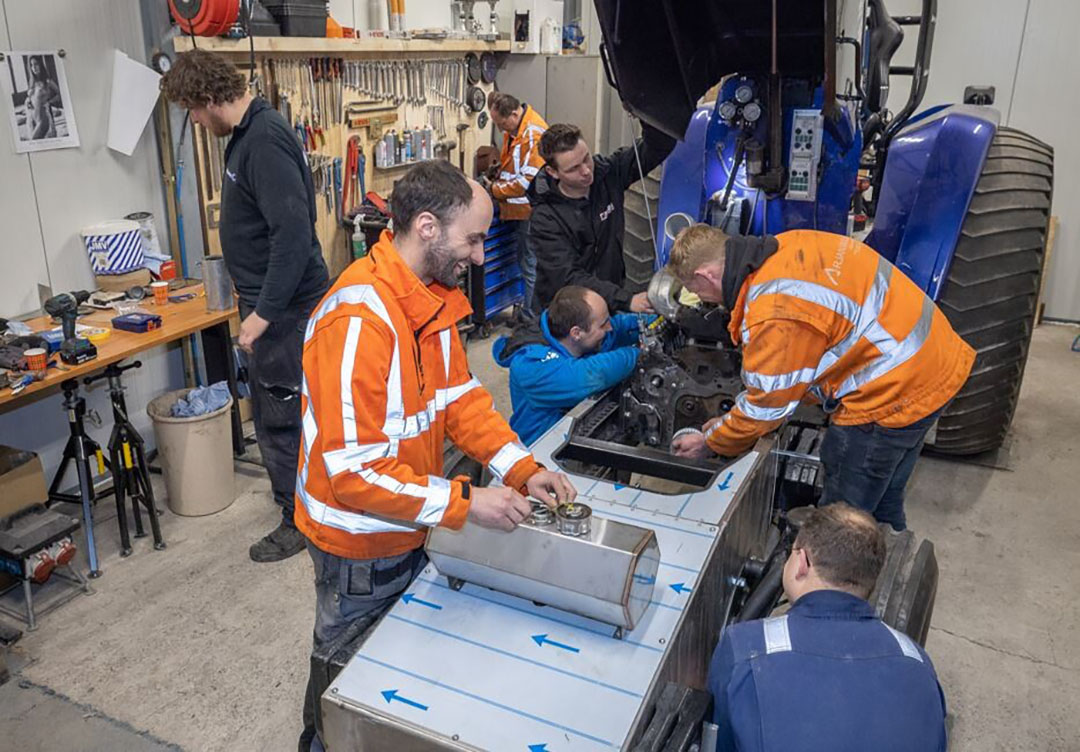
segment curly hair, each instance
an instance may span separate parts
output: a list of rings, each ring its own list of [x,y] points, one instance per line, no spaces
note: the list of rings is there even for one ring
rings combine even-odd
[[[161,78],[160,87],[167,99],[189,109],[214,104],[221,104],[234,101],[242,97],[247,89],[247,83],[242,73],[231,63],[221,56],[208,51],[196,49],[180,54],[168,72]]]

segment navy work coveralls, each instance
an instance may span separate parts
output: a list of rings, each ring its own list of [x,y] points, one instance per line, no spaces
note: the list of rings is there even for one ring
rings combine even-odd
[[[865,600],[838,590],[821,590],[803,595],[785,615],[733,625],[725,630],[713,656],[707,681],[715,702],[713,722],[719,726],[717,752],[751,752],[798,749],[802,752],[933,752],[946,750],[945,700],[929,657],[914,641],[884,624]]]

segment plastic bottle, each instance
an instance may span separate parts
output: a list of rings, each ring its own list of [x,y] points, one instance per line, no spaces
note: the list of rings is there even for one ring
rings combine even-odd
[[[366,242],[366,236],[360,224],[361,218],[359,214],[353,218],[352,250],[353,258],[356,259],[362,258],[368,254],[368,248]]]

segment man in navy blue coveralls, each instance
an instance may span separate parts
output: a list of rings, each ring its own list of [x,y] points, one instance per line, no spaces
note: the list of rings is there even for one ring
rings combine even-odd
[[[590,396],[618,384],[633,371],[638,359],[639,318],[637,314],[622,313],[611,317],[605,299],[589,288],[572,285],[560,289],[537,321],[519,328],[509,337],[498,338],[492,352],[499,364],[510,369],[510,387],[513,409],[510,425],[524,444],[529,445],[551,427],[571,408]]]
[[[929,657],[911,638],[883,624],[867,601],[885,558],[884,536],[870,516],[842,502],[813,510],[800,530],[783,573],[784,591],[793,605],[785,615],[728,626],[713,656],[707,683],[715,701],[713,722],[719,726],[717,751],[799,750],[803,752],[931,752],[946,749],[945,700]]]

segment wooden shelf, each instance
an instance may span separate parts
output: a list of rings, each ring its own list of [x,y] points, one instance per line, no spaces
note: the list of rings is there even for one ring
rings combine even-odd
[[[310,54],[386,53],[391,52],[403,53],[478,52],[508,52],[510,48],[509,39],[490,42],[474,39],[447,39],[441,40],[377,38],[355,39],[304,37],[254,37],[255,53]],[[199,37],[196,43],[199,48],[216,52],[248,55],[250,51],[248,39],[209,38]],[[176,52],[183,52],[192,49],[191,38],[187,36],[177,36],[174,41]]]

